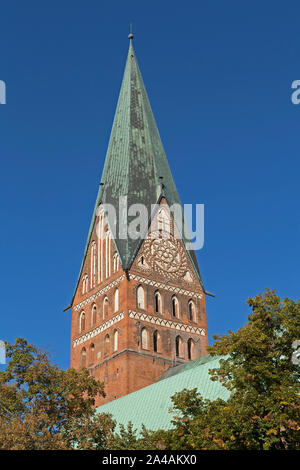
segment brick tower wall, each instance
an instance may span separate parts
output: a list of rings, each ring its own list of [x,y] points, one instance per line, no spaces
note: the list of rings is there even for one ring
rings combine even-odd
[[[73,301],[71,329],[71,366],[77,369],[84,365],[96,379],[104,382],[106,397],[97,399],[96,406],[110,401],[156,382],[168,368],[207,354],[207,332],[205,298],[203,290],[180,240],[176,245],[181,257],[181,266],[188,274],[188,278],[180,277],[176,278],[177,273],[171,274],[169,278],[151,267],[151,254],[147,247],[147,239],[140,247],[130,271],[125,273],[120,264],[113,241],[106,237],[104,241],[97,239],[96,225],[93,230],[80,277]],[[193,314],[191,319],[189,303],[193,304]],[[172,302],[176,296],[177,311]],[[155,297],[159,292],[159,302]]]

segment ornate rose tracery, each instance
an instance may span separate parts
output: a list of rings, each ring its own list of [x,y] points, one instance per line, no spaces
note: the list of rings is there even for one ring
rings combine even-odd
[[[180,243],[172,236],[168,233],[168,237],[162,237],[161,232],[154,232],[145,240],[144,251],[146,259],[154,270],[164,276],[167,275],[172,278],[183,277],[187,270],[187,262],[185,253]]]

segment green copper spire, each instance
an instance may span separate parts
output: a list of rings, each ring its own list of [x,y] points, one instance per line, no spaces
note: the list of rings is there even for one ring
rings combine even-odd
[[[132,42],[133,36],[131,30],[129,36],[130,44],[124,74],[109,142],[100,186],[96,201],[95,207],[87,242],[86,251],[94,224],[97,209],[100,203],[112,204],[116,209],[118,217],[119,211],[119,196],[128,196],[128,206],[138,203],[143,204],[147,207],[149,216],[151,212],[151,204],[156,204],[162,195],[162,191],[169,205],[180,202],[163,147],[138,65]],[[134,259],[142,240],[122,239],[115,238],[115,243],[124,269],[129,269]],[[200,278],[196,257],[193,251],[188,251],[193,264]],[[117,219],[117,235],[119,232]]]

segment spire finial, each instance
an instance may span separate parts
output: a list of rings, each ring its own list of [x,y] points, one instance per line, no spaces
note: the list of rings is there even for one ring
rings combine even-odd
[[[133,37],[132,28],[132,24],[130,23],[129,33],[128,37],[131,41],[132,40],[134,36]]]

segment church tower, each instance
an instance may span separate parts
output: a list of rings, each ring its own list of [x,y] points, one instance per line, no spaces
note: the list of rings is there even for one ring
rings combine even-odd
[[[94,377],[104,382],[106,398],[99,398],[98,406],[151,384],[159,379],[166,369],[207,354],[207,334],[205,294],[194,250],[187,249],[185,236],[180,237],[178,227],[170,208],[175,204],[181,205],[162,144],[137,62],[130,33],[129,50],[103,171],[76,289],[70,307],[72,311],[71,334],[71,367],[78,368],[85,365]],[[146,225],[143,237],[132,236],[128,226],[140,212],[136,212],[134,204],[142,204],[146,211]]]

